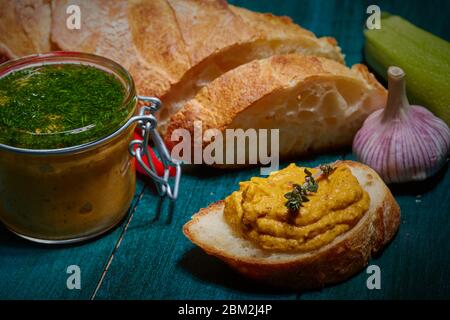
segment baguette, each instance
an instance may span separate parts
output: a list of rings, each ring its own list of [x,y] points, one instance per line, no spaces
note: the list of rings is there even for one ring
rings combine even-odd
[[[197,93],[199,89],[224,73],[240,65],[256,59],[266,58],[274,54],[299,53],[323,56],[343,62],[343,55],[333,38],[317,38],[313,33],[302,28],[292,22],[289,18],[252,12],[248,10],[232,6],[221,0],[208,1],[202,0],[124,0],[116,1],[112,4],[106,0],[95,0],[87,2],[80,0],[52,0],[52,41],[64,50],[90,52],[105,56],[117,61],[130,71],[136,83],[139,94],[160,97],[164,106],[157,114],[160,132],[164,132],[169,118]],[[66,18],[65,10],[68,4],[78,4],[83,12],[83,27],[79,30],[70,30],[65,28]]]
[[[192,137],[199,137],[193,134],[194,122],[201,121],[203,132],[209,129],[246,129],[254,128],[279,129],[279,154],[281,158],[289,158],[303,155],[311,151],[316,151],[350,145],[355,134],[370,113],[385,106],[387,97],[386,90],[363,65],[355,65],[350,69],[339,63],[325,58],[292,54],[275,56],[261,60],[253,61],[230,71],[215,80],[204,88],[178,112],[171,118],[165,138],[166,144],[172,149],[179,141],[172,141],[172,133],[177,129],[182,128],[190,131]],[[210,142],[203,139],[195,144],[205,146]]]
[[[176,81],[190,66],[190,60],[170,6],[166,0],[140,0],[120,1],[96,0],[88,1],[78,0],[52,0],[52,41],[61,49],[67,51],[82,51],[107,57],[119,63],[128,70],[133,77],[138,91],[140,95],[159,96],[169,90],[172,82]],[[77,4],[83,14],[82,28],[71,30],[65,27],[66,17],[65,10],[69,4]]]
[[[257,34],[239,18],[232,13],[222,1],[166,0],[121,0],[117,1],[99,0],[88,1],[78,0],[52,0],[52,41],[64,50],[89,52],[104,56],[118,62],[130,72],[140,95],[161,97],[194,65],[221,48],[253,39]],[[79,30],[70,30],[65,27],[66,19],[65,10],[69,4],[77,4],[84,14],[83,27]]]
[[[358,272],[366,266],[372,255],[380,251],[394,236],[399,226],[400,218],[400,209],[390,191],[375,171],[367,166],[353,161],[341,161],[336,164],[348,166],[363,188],[370,196],[370,205],[368,210],[354,227],[336,238],[330,243],[316,250],[301,253],[297,252],[282,252],[265,250],[241,236],[231,228],[224,218],[224,201],[219,201],[201,210],[183,227],[183,232],[192,242],[200,247],[207,253],[221,259],[240,273],[250,278],[273,286],[290,288],[297,290],[315,289],[345,280]]]
[[[274,55],[296,53],[326,57],[339,62],[344,63],[344,57],[335,39],[330,37],[318,38],[311,32],[300,27],[289,18],[255,12],[229,5],[226,11],[243,24],[235,34],[228,27],[222,29],[231,34],[234,42],[222,43],[209,50],[199,58],[195,57],[191,67],[179,80],[173,83],[169,91],[161,97],[164,107],[157,115],[159,122],[159,129],[163,134],[167,128],[170,117],[182,108],[184,104],[194,97],[199,90],[226,72],[253,60],[268,58]],[[205,43],[214,42],[209,39],[213,34],[216,39],[219,31],[211,30],[216,21],[212,21],[209,26],[204,26],[204,30],[209,30],[207,35],[202,36],[200,32],[196,33],[192,23],[196,19],[189,19],[190,15],[185,13],[193,11],[198,14],[195,6],[190,5],[188,10],[184,10],[180,14],[175,10],[178,21],[187,21],[191,24],[180,24],[180,31],[190,30],[189,37],[185,37],[185,41],[194,38],[202,43],[197,44],[199,53],[202,46],[209,48]],[[249,36],[237,39],[236,34],[242,34],[244,29]],[[170,2],[175,8],[184,2],[171,0]],[[205,15],[210,15],[212,20],[218,19],[209,9]],[[223,12],[218,16],[224,16]]]
[[[265,58],[272,55],[295,52],[323,56],[343,62],[343,55],[333,38],[318,38],[311,32],[301,28],[288,18],[254,12],[227,4],[225,0],[93,0],[89,1],[77,0],[22,0],[16,1],[0,0],[0,61],[36,53],[57,50],[88,52],[107,57],[123,65],[133,76],[139,94],[160,97],[166,105],[157,115],[160,119],[160,128],[165,129],[168,119],[203,86],[229,70],[255,59]],[[80,30],[67,28],[68,15],[66,11],[69,5],[77,5],[82,13]]]
[[[224,0],[120,0],[112,2],[107,0],[66,0],[38,1],[22,0],[15,2],[1,0],[4,8],[0,13],[0,61],[34,53],[54,50],[79,51],[92,53],[107,57],[122,64],[133,76],[139,95],[160,97],[164,106],[157,114],[160,132],[165,132],[170,118],[198,93],[200,89],[225,73],[251,61],[281,54],[296,53],[326,57],[342,63],[344,58],[334,38],[318,38],[311,32],[300,27],[289,18],[255,12],[227,4]],[[69,5],[78,5],[82,13],[81,28],[72,30],[67,27],[67,9]]]

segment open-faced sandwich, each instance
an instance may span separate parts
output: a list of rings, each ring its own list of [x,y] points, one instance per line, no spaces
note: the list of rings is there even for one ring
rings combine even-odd
[[[399,227],[400,209],[390,191],[374,170],[360,163],[349,161],[339,161],[330,165],[325,165],[312,169],[300,168],[293,164],[264,178],[255,177],[248,181],[240,183],[240,189],[234,192],[224,200],[214,203],[198,212],[184,227],[185,235],[209,254],[216,256],[244,275],[271,285],[299,289],[310,289],[345,280],[359,271],[367,264],[372,254],[381,250],[393,237]]]

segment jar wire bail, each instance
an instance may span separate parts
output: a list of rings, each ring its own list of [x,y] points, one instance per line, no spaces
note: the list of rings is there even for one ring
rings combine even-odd
[[[160,196],[167,196],[174,201],[178,196],[179,187],[181,176],[181,161],[172,158],[169,152],[157,130],[157,120],[153,114],[161,108],[161,101],[154,97],[138,96],[138,100],[144,103],[139,112],[139,115],[129,120],[136,121],[138,126],[142,131],[143,140],[132,140],[129,145],[129,153],[136,159],[139,164],[154,182]],[[153,142],[156,150],[161,160],[163,167],[163,176],[158,175],[154,164],[151,159],[149,142],[150,138]],[[170,175],[170,167],[175,168],[175,175],[173,180]],[[145,155],[148,160],[148,166],[143,159]]]

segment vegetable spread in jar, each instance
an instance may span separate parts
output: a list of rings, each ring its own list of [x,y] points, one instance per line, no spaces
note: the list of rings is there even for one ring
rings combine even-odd
[[[92,66],[72,63],[50,64],[31,67],[15,71],[0,78],[0,143],[15,147],[30,149],[46,149],[65,148],[90,142],[106,136],[116,130],[127,118],[133,106],[124,104],[125,92],[124,87],[120,80],[112,74]]]
[[[352,174],[350,169],[344,166],[339,166],[332,171],[323,174],[314,180],[312,176],[318,174],[319,169],[306,170],[292,164],[284,169],[273,173],[267,178],[253,177],[250,181],[240,182],[240,189],[225,199],[225,218],[230,225],[244,236],[265,249],[284,251],[308,251],[317,249],[333,241],[336,237],[350,230],[362,217],[369,209],[370,199],[368,194],[360,185],[357,179]],[[315,181],[311,192],[302,194],[301,203],[297,203],[296,210],[290,209],[288,204],[292,204],[292,190],[305,182]]]
[[[67,243],[85,240],[96,236],[112,228],[124,218],[133,199],[136,185],[136,172],[129,150],[136,124],[131,121],[136,112],[137,98],[133,81],[128,72],[119,65],[103,57],[81,53],[65,52],[55,52],[27,57],[8,62],[0,66],[0,220],[9,229],[20,236],[33,241],[44,243]]]

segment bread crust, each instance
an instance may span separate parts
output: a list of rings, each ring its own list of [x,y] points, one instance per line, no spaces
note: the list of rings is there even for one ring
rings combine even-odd
[[[307,45],[311,44],[320,49],[318,54],[323,54],[342,62],[343,58],[338,45],[317,38],[314,34],[293,23],[289,18],[259,13],[228,5],[225,0],[93,0],[89,1],[77,0],[0,0],[0,53],[8,58],[15,58],[26,55],[53,50],[80,51],[102,55],[120,63],[133,75],[139,94],[162,97],[170,92],[189,70],[209,63],[208,60],[216,60],[211,56],[226,55],[234,46],[246,50],[259,41],[278,39],[287,42],[303,37],[308,38]],[[83,26],[79,31],[66,28],[66,9],[69,4],[79,5],[83,14]]]
[[[204,1],[192,0],[167,0],[172,8],[175,15],[178,27],[181,33],[191,60],[191,68],[209,56],[224,48],[234,45],[247,42],[252,41],[258,37],[258,33],[231,10],[225,0]]]
[[[331,60],[312,56],[303,56],[295,54],[275,56],[262,60],[254,61],[228,72],[200,91],[194,99],[187,103],[183,109],[172,117],[166,137],[170,137],[172,131],[178,128],[184,128],[189,129],[193,127],[193,121],[202,120],[204,130],[215,128],[223,130],[232,123],[235,117],[253,104],[275,91],[284,89],[290,86],[291,82],[307,84],[307,82],[312,82],[321,77],[341,77],[370,79],[373,86],[373,76],[369,75],[366,67],[359,65],[352,66],[358,72],[352,72],[344,66]],[[386,90],[378,83],[376,87],[382,95],[386,95]]]
[[[351,143],[351,139],[359,128],[366,116],[377,109],[384,107],[387,96],[386,90],[363,65],[355,65],[350,69],[335,61],[326,58],[293,54],[273,56],[266,59],[253,61],[230,71],[221,76],[199,91],[196,96],[171,118],[165,137],[165,141],[169,148],[174,146],[177,142],[171,141],[172,132],[177,129],[183,128],[193,133],[194,121],[201,121],[203,132],[213,128],[223,131],[228,128],[234,128],[233,123],[238,117],[245,118],[243,114],[258,104],[263,105],[264,100],[273,96],[282,95],[290,90],[312,86],[316,83],[331,82],[342,80],[354,83],[355,87],[362,87],[369,97],[366,103],[360,107],[361,117],[353,125],[346,138],[341,141],[333,140],[326,144],[342,146]],[[280,154],[285,158],[300,155],[306,151],[290,153],[290,150],[281,150]],[[270,104],[266,103],[263,113],[269,111]],[[207,145],[208,141],[202,141],[203,146]],[[257,123],[249,127],[258,128]],[[324,149],[323,145],[317,148]],[[280,135],[280,140],[285,139]]]
[[[394,236],[399,226],[400,220],[400,209],[390,191],[383,182],[383,200],[376,209],[366,213],[365,217],[360,220],[356,226],[342,236],[337,238],[330,244],[310,254],[303,255],[299,258],[287,259],[283,261],[267,261],[263,258],[243,258],[234,256],[199,240],[198,235],[191,229],[202,217],[216,211],[223,211],[225,201],[219,201],[201,210],[193,216],[191,221],[185,224],[183,231],[188,238],[209,254],[220,258],[240,273],[247,277],[270,285],[301,290],[317,289],[329,284],[337,283],[347,279],[357,273],[366,266],[371,256],[381,250]],[[364,165],[353,161],[341,161],[336,164],[357,168],[362,168],[367,172],[368,180],[379,183],[381,179],[376,172]]]
[[[227,20],[227,28],[220,28],[221,32],[210,31],[212,26],[203,28],[209,32],[209,36],[214,35],[215,41],[209,40],[206,35],[201,37],[199,32],[195,32],[198,27],[192,28],[191,23],[196,19],[189,19],[185,15],[179,14],[180,30],[184,31],[186,43],[193,43],[187,46],[189,52],[193,52],[193,46],[200,47],[192,61],[192,66],[177,82],[173,83],[170,90],[161,97],[164,107],[163,112],[156,114],[160,123],[158,128],[161,133],[165,134],[170,117],[183,107],[186,102],[193,98],[200,89],[221,75],[239,66],[254,60],[264,59],[277,54],[302,53],[303,54],[323,56],[334,60],[343,63],[344,57],[334,38],[318,38],[311,32],[294,23],[289,17],[278,16],[268,13],[261,13],[230,5],[221,5],[220,10],[222,19],[217,19],[213,13],[208,7],[218,5],[210,4],[204,7],[201,3],[197,4],[203,8],[199,12],[208,13],[208,18],[202,19],[210,22],[217,28],[225,16],[232,16],[232,24]],[[224,29],[228,35],[233,33],[233,37],[219,36]],[[198,19],[198,12],[194,10],[181,10],[190,12],[194,11]],[[238,29],[238,32],[230,32],[230,28]],[[182,1],[177,7],[183,6]]]
[[[51,47],[50,38],[51,16],[50,4],[46,0],[0,0],[0,62],[7,59],[16,58],[34,53],[40,53],[50,51]]]

